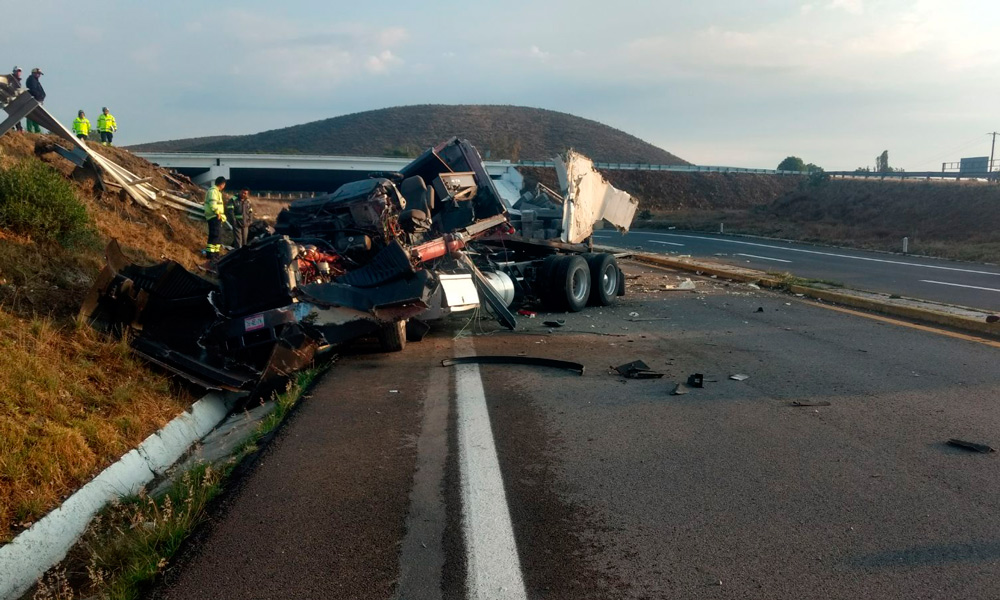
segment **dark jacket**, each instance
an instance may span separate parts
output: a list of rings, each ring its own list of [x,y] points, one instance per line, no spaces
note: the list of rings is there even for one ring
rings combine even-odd
[[[38,102],[42,102],[45,99],[46,95],[39,78],[35,75],[29,75],[26,85],[28,91]]]

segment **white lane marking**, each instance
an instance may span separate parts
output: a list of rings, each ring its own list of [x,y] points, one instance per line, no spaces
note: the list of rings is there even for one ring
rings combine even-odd
[[[683,247],[685,245],[679,243],[669,242],[657,240],[650,240],[649,244],[650,243],[654,243],[667,245]]]
[[[740,256],[759,259],[766,260],[775,261],[785,263],[789,263],[793,262],[789,260],[767,257],[747,254],[737,253],[736,256]]]
[[[464,533],[467,558],[467,583],[468,597],[472,600],[483,600],[499,598],[521,600],[527,597],[492,431],[480,372],[477,365],[460,365],[455,367],[455,378],[460,476]],[[466,354],[474,354],[474,349],[470,340],[459,340],[455,348]]]
[[[785,251],[828,256],[856,260],[925,268],[984,275],[1000,276],[1000,273],[976,270],[908,262],[847,255],[771,245],[710,237],[675,234],[632,232],[641,235],[655,235],[677,237],[687,239],[695,239],[759,247]]]
[[[987,291],[1000,292],[1000,289],[984,287],[960,284],[947,282],[943,282],[928,280],[920,280],[921,282],[942,285],[964,288],[983,290]]]

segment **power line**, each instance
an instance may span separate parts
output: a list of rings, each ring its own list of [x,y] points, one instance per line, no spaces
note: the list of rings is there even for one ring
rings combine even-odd
[[[954,158],[955,153],[977,144],[981,143],[981,137],[977,136],[969,140],[958,145],[953,148],[931,158],[916,163],[916,166],[921,167],[930,164],[937,164],[942,159]]]

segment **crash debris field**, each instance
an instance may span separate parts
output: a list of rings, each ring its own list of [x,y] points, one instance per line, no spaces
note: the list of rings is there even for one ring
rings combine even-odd
[[[572,152],[561,158],[557,190],[539,184],[516,199],[502,198],[491,181],[474,146],[456,137],[428,150],[400,172],[348,184],[330,194],[292,203],[271,222],[258,222],[252,229],[252,243],[223,257],[213,275],[200,268],[204,229],[196,208],[203,191],[181,175],[165,171],[117,148],[85,148],[65,133],[47,136],[6,135],[0,138],[3,166],[40,162],[63,177],[86,209],[92,236],[72,247],[6,232],[0,262],[5,279],[0,290],[12,320],[27,331],[18,338],[18,353],[27,339],[53,347],[43,363],[33,360],[19,384],[40,389],[36,401],[50,408],[41,412],[10,394],[3,421],[8,432],[8,464],[17,463],[0,505],[5,535],[15,534],[53,507],[54,503],[160,426],[202,390],[227,390],[248,394],[245,405],[266,397],[294,372],[361,339],[374,339],[382,351],[398,351],[427,334],[434,320],[489,314],[508,329],[516,328],[519,308],[537,306],[570,311],[611,303],[625,291],[625,280],[613,255],[591,252],[586,243],[595,224],[605,220],[627,229],[635,214],[636,200],[607,184],[587,158]],[[81,361],[82,388],[61,389],[49,370],[70,374],[63,361]],[[112,392],[114,409],[96,409],[101,388]],[[152,371],[153,384],[139,394],[131,390],[147,377],[139,357]],[[52,444],[65,444],[64,452],[52,453]]]

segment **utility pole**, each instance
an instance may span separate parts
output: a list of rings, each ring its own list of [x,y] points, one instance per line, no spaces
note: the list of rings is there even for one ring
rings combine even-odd
[[[987,134],[992,136],[992,142],[991,149],[990,160],[988,168],[988,172],[993,172],[993,164],[995,148],[996,138],[999,133],[995,131]]]

